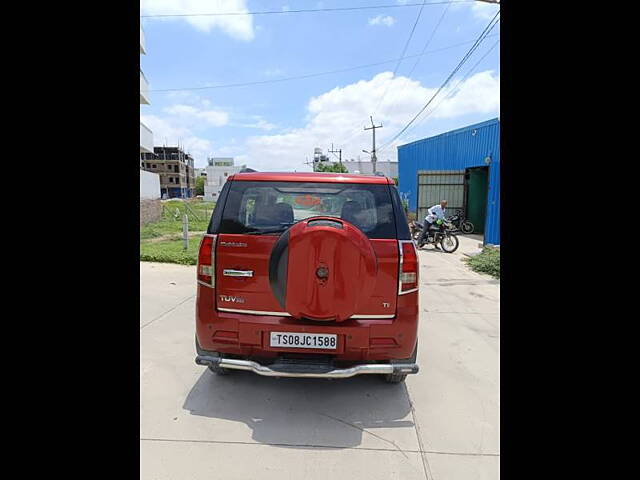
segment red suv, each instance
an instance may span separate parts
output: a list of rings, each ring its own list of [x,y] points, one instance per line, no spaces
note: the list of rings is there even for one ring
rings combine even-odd
[[[227,374],[231,370],[248,370],[264,376],[343,378],[361,374],[381,374],[389,383],[403,382],[407,375],[419,372],[416,360],[418,316],[418,258],[396,187],[387,177],[325,173],[251,173],[233,174],[223,187],[199,251],[197,274],[196,338],[197,364],[206,365],[217,374]]]

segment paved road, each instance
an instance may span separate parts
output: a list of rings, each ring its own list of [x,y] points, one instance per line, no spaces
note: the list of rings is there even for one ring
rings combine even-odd
[[[387,385],[374,375],[336,381],[265,378],[244,371],[220,378],[194,363],[194,321],[195,267],[141,263],[140,365],[141,399],[141,479],[251,479],[420,479],[499,479],[499,355],[500,351],[499,282],[471,271],[461,262],[462,252],[476,249],[477,239],[463,239],[460,251],[450,256],[428,248],[421,252],[421,308],[419,353],[420,373],[407,378],[406,385]]]

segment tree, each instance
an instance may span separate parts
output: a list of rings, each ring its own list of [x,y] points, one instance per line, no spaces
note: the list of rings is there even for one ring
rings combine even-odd
[[[203,176],[199,176],[196,178],[195,185],[195,194],[198,195],[204,195],[204,187],[206,180],[207,179]]]
[[[343,164],[339,163],[327,164],[323,163],[319,163],[316,168],[316,172],[321,172],[344,173],[348,173],[348,169]]]

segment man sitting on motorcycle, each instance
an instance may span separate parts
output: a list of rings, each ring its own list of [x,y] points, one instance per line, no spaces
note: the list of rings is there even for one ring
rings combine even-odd
[[[445,212],[447,204],[447,200],[442,200],[440,203],[433,206],[428,209],[428,213],[426,217],[425,216],[424,228],[417,242],[418,247],[422,246],[423,242],[425,242],[428,236],[432,224],[438,220],[445,220]],[[434,245],[436,249],[440,249],[435,243]]]

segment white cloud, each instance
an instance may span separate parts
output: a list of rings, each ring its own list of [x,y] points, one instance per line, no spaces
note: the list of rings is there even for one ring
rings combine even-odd
[[[470,11],[473,17],[477,20],[487,22],[493,17],[500,8],[499,4],[494,4],[478,1],[467,3],[458,2],[451,4],[451,11],[462,10]]]
[[[489,113],[499,111],[500,102],[500,76],[493,76],[492,71],[486,71],[475,74],[462,83],[455,93],[443,101],[440,97],[434,101],[436,106],[441,101],[442,103],[435,112],[429,117],[434,118],[452,118],[464,115],[470,112],[477,113]],[[455,86],[457,82],[455,80],[451,83]]]
[[[194,95],[189,97],[181,97],[185,103],[174,104],[163,109],[163,112],[171,116],[174,123],[187,128],[218,127],[226,126],[250,128],[268,131],[276,129],[278,125],[269,122],[259,115],[250,115],[234,114],[235,121],[231,122],[229,113],[223,110],[217,109],[210,109],[211,105],[211,100]]]
[[[282,69],[277,67],[275,68],[270,68],[263,71],[264,75],[268,77],[276,77],[283,76],[286,72]]]
[[[391,27],[396,21],[394,17],[390,16],[388,16],[378,15],[377,17],[371,18],[368,19],[368,23],[370,26],[383,25],[389,27]]]
[[[488,21],[495,15],[499,8],[499,5],[498,5],[477,1],[471,4],[471,10],[474,16],[478,19]]]
[[[164,108],[164,112],[181,118],[186,122],[196,122],[198,123],[202,121],[211,126],[218,127],[226,125],[229,123],[229,116],[227,112],[219,110],[202,110],[191,105],[181,104],[177,104]],[[202,100],[207,106],[211,103],[207,100]]]
[[[384,72],[368,80],[362,80],[330,91],[309,100],[307,108],[307,122],[304,127],[291,129],[282,133],[249,137],[246,143],[246,162],[250,167],[265,171],[284,170],[310,170],[304,163],[313,156],[313,147],[319,147],[326,151],[332,143],[343,150],[343,159],[368,157],[360,151],[371,147],[371,132],[362,130],[369,122],[369,116],[374,112],[381,96],[388,86],[386,99],[375,113],[375,122],[383,124],[383,129],[376,131],[378,148],[389,138],[400,130],[438,89],[423,86],[417,81],[402,76],[393,78],[392,72]],[[499,76],[489,70],[474,75],[461,84],[457,92],[443,101],[447,92],[441,92],[434,102],[434,106],[442,101],[435,113],[429,116],[425,122],[428,126],[433,120],[457,118],[472,114],[495,114],[499,109]],[[396,160],[396,149],[389,147],[378,156],[379,160]],[[393,144],[407,143],[406,136]],[[458,79],[454,78],[451,84],[456,86]]]
[[[202,13],[248,12],[246,0],[227,0],[223,2],[207,0],[141,0],[141,11],[143,15],[160,15],[165,14],[178,15]],[[152,21],[164,20],[169,21],[184,21],[201,31],[207,33],[216,28],[221,30],[235,39],[246,41],[251,41],[255,37],[252,15],[229,15],[227,16],[200,16],[156,18]]]
[[[258,129],[269,131],[277,128],[277,125],[274,124],[267,121],[263,118],[259,116],[252,116],[253,122],[244,124],[238,124],[237,126],[249,128],[253,128]]]

